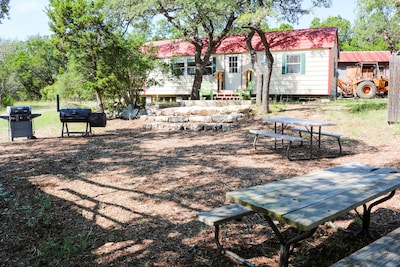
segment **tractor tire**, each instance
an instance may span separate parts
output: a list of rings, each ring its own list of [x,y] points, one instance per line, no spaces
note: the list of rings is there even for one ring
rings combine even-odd
[[[365,99],[370,99],[374,97],[375,97],[377,89],[375,84],[371,81],[361,81],[357,86],[357,94],[360,98]]]

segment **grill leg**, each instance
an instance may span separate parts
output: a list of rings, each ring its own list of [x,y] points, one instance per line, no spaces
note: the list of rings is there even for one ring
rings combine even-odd
[[[87,122],[86,125],[86,129],[85,136],[89,136],[90,133],[91,135],[91,128],[89,122]]]
[[[9,140],[12,141],[13,141],[14,138],[13,137],[11,126],[11,122],[9,119],[9,129],[8,127],[9,131]]]
[[[64,135],[64,127],[66,130],[67,135],[69,138],[69,133],[68,124],[65,122],[63,122],[62,125],[62,132],[61,137],[65,136]]]

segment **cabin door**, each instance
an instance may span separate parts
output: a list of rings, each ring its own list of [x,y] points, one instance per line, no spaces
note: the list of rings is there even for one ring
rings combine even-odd
[[[233,90],[240,89],[241,87],[241,64],[240,55],[227,55],[226,59],[225,68],[226,72],[225,79],[225,90]]]

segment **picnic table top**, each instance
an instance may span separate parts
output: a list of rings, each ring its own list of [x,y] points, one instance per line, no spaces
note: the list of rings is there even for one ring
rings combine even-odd
[[[331,122],[321,121],[304,119],[289,117],[274,117],[270,118],[264,118],[263,120],[267,122],[281,123],[286,124],[291,124],[301,126],[315,127],[330,126],[335,125],[335,123]]]
[[[226,193],[226,198],[231,201],[238,203],[259,213],[265,214],[295,227],[302,231],[308,231],[327,221],[331,220],[350,210],[370,201],[386,194],[400,187],[400,175],[399,170],[391,168],[378,168],[369,165],[357,163],[352,163],[333,168],[288,179],[273,182]]]

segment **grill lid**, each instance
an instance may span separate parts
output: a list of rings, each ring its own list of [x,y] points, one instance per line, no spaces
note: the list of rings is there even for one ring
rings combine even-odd
[[[31,113],[31,108],[28,106],[8,106],[7,108],[7,112],[9,116],[16,115],[30,115]]]
[[[79,108],[74,109],[72,108],[69,108],[65,109],[60,109],[60,118],[61,122],[88,122],[89,118],[89,116],[91,113],[91,109]]]

